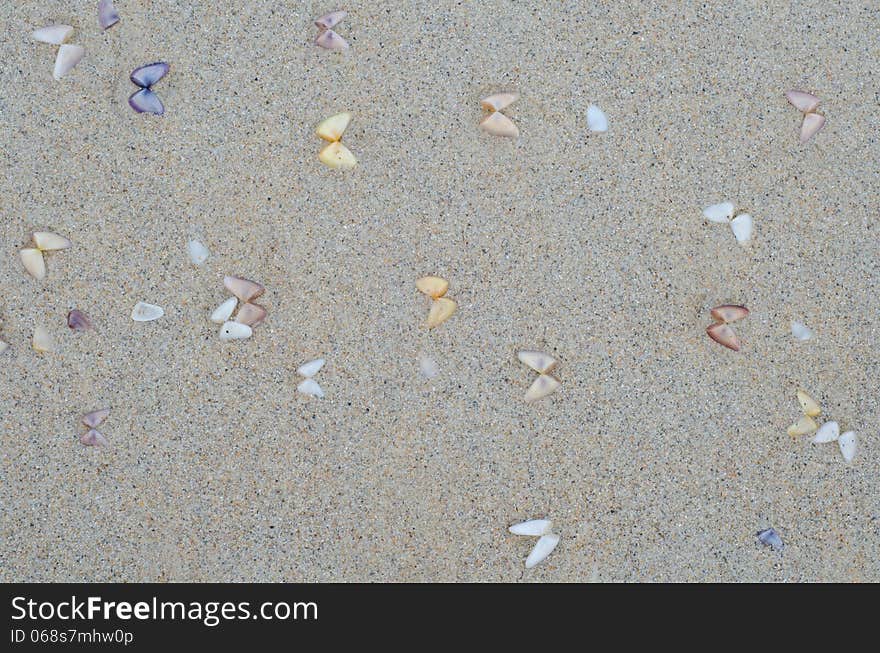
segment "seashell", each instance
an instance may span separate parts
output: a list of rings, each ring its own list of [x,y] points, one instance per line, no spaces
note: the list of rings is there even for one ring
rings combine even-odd
[[[821,414],[821,407],[814,399],[803,390],[799,389],[796,393],[797,398],[805,415],[811,417],[815,417]]]
[[[556,391],[562,384],[554,377],[547,374],[541,374],[535,380],[525,394],[524,399],[526,403],[531,403],[543,398]]]
[[[826,118],[821,115],[813,113],[807,113],[804,117],[801,129],[800,138],[800,143],[805,143],[810,140],[813,136],[825,126]]]
[[[427,320],[427,324],[428,328],[434,328],[449,319],[457,309],[457,303],[450,299],[445,297],[441,297],[434,300],[431,306]]]
[[[8,344],[1,340],[0,341],[0,353],[4,352],[5,350],[9,348]]]
[[[817,430],[818,426],[812,418],[808,416],[803,416],[794,424],[788,427],[787,432],[789,436],[796,437],[811,434]]]
[[[517,535],[532,536],[542,536],[550,532],[552,527],[552,521],[544,519],[533,519],[509,527],[509,531],[513,534]]]
[[[803,91],[795,90],[790,90],[785,93],[786,99],[796,108],[803,113],[808,113],[813,111],[818,107],[820,100],[817,96]]]
[[[267,317],[267,312],[265,308],[260,305],[251,303],[245,303],[240,309],[234,321],[253,327],[255,327],[261,323]]]
[[[812,441],[814,443],[826,443],[835,441],[839,439],[840,435],[839,424],[835,421],[830,421],[821,425],[817,431]]]
[[[68,312],[67,323],[69,328],[75,331],[84,331],[89,330],[93,327],[87,315],[76,309],[74,309]]]
[[[320,398],[324,398],[324,394],[319,384],[313,379],[307,378],[297,386],[297,390],[302,393]]]
[[[607,132],[608,128],[608,121],[604,112],[597,106],[593,104],[589,104],[587,108],[587,126],[590,131],[600,133]]]
[[[357,165],[357,161],[353,154],[341,142],[334,142],[323,148],[319,154],[319,160],[330,168],[344,170],[353,168]]]
[[[65,43],[75,29],[72,26],[59,24],[47,26],[36,30],[32,33],[32,37],[36,40],[40,42],[59,46]]]
[[[132,109],[139,113],[149,113],[155,115],[164,115],[164,107],[158,96],[150,89],[145,88],[137,91],[130,96],[128,102]]]
[[[252,328],[245,324],[233,321],[226,321],[222,326],[219,333],[219,336],[222,341],[226,341],[251,338],[253,332]]]
[[[800,322],[792,321],[791,324],[791,331],[793,336],[797,339],[803,341],[810,340],[814,335],[811,329],[810,329]]]
[[[518,129],[514,123],[506,116],[498,112],[494,112],[481,121],[479,126],[488,133],[493,135],[513,138],[518,137],[519,133]]]
[[[37,326],[34,331],[32,342],[32,346],[35,351],[42,353],[50,353],[55,351],[55,344],[53,339],[47,329],[42,326]]]
[[[319,358],[306,363],[300,366],[297,370],[297,374],[307,378],[311,378],[317,374],[325,364],[325,359]]]
[[[749,311],[746,307],[738,305],[720,305],[712,309],[711,310],[711,316],[717,321],[726,323],[733,322],[743,319],[749,315]]]
[[[80,442],[86,446],[108,446],[109,444],[105,437],[98,431],[94,429],[90,429],[88,432],[80,436]]]
[[[484,109],[495,112],[501,111],[509,106],[518,99],[519,94],[515,93],[496,93],[485,98],[481,101],[481,105]]]
[[[209,250],[200,242],[196,240],[190,240],[187,245],[188,253],[193,264],[197,266],[204,264],[210,255]]]
[[[105,409],[100,409],[87,413],[82,416],[82,423],[89,428],[95,428],[101,424],[110,414],[110,408],[103,408]]]
[[[733,330],[729,325],[722,323],[716,323],[707,327],[706,331],[710,338],[722,345],[736,351],[740,351],[741,343],[739,339]]]
[[[237,305],[238,301],[234,296],[226,300],[213,311],[210,317],[211,321],[215,323],[221,324],[229,320]]]
[[[49,232],[33,232],[32,237],[33,241],[37,249],[41,251],[52,251],[70,248],[72,244],[70,240],[59,235]]]
[[[117,23],[121,19],[111,0],[100,0],[98,7],[98,19],[100,27],[104,30],[108,29]]]
[[[347,12],[342,10],[338,10],[329,13],[316,20],[314,24],[321,30],[329,30],[339,23],[347,16]]]
[[[753,222],[752,217],[748,214],[744,213],[737,216],[731,220],[730,225],[738,243],[742,244],[751,240],[753,229]]]
[[[419,369],[422,376],[428,379],[436,378],[440,372],[440,368],[436,361],[431,358],[423,356],[419,361]]]
[[[330,142],[338,142],[342,137],[344,132],[350,123],[352,116],[350,112],[342,112],[325,119],[318,126],[316,132],[319,137]]]
[[[446,294],[449,286],[449,282],[442,278],[435,276],[425,276],[416,281],[417,290],[435,299],[439,298]]]
[[[38,280],[45,279],[47,271],[45,261],[42,252],[35,248],[24,248],[19,251],[21,260],[27,272],[33,277]]]
[[[520,351],[517,355],[519,360],[526,365],[540,374],[548,373],[557,363],[557,360],[546,354],[535,351]]]
[[[855,431],[848,431],[839,436],[838,442],[843,459],[848,463],[852,462],[857,451],[857,437]]]
[[[138,302],[134,307],[131,316],[133,321],[140,322],[144,322],[156,320],[164,315],[164,310],[159,306],[143,302]]]
[[[722,202],[722,203],[711,205],[703,209],[703,215],[708,221],[719,223],[729,223],[734,213],[734,205],[729,202]]]
[[[525,565],[526,569],[531,569],[548,557],[556,547],[560,540],[560,536],[553,534],[547,534],[540,537],[526,561]]]
[[[757,537],[762,544],[769,546],[775,551],[780,551],[785,547],[780,537],[774,528],[769,528],[756,533]]]
[[[55,80],[59,80],[74,68],[82,59],[85,53],[84,48],[78,45],[66,44],[62,44],[59,48],[53,72],[53,76]]]
[[[165,62],[156,62],[138,67],[130,74],[130,80],[136,85],[144,89],[148,89],[164,77],[170,71],[170,65]]]
[[[315,38],[315,44],[325,49],[337,51],[346,50],[350,47],[346,40],[334,31],[329,29],[325,31],[323,31]]]
[[[224,286],[240,300],[244,303],[248,302],[259,297],[265,292],[265,288],[261,284],[242,278],[228,275],[224,277]]]

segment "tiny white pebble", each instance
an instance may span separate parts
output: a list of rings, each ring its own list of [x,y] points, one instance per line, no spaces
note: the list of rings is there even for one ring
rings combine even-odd
[[[325,359],[320,358],[308,362],[300,366],[297,370],[297,374],[307,378],[311,378],[317,374],[325,364]]]
[[[838,442],[843,459],[849,464],[854,459],[857,449],[857,437],[855,431],[848,431],[839,436]]]
[[[237,340],[250,338],[254,332],[251,327],[245,324],[233,321],[226,321],[221,327],[219,334],[220,339],[223,341]]]
[[[297,386],[297,390],[302,393],[320,398],[324,397],[323,391],[319,384],[313,378],[307,378]]]
[[[204,264],[210,254],[209,250],[200,242],[196,240],[190,240],[187,245],[190,258],[193,264],[197,266]]]
[[[439,366],[435,360],[424,356],[419,359],[419,366],[420,372],[425,378],[430,379],[435,378],[440,372]]]
[[[734,205],[730,202],[722,202],[722,203],[711,205],[703,209],[703,216],[709,221],[717,223],[729,223],[733,215],[734,209]]]
[[[587,125],[589,130],[593,132],[602,133],[608,131],[608,122],[606,114],[597,106],[593,104],[589,104],[587,108]]]
[[[791,321],[791,331],[793,336],[800,341],[805,341],[809,340],[814,336],[813,331],[799,321]]]
[[[221,324],[229,320],[237,305],[238,301],[236,297],[231,297],[226,300],[213,311],[210,318],[212,322]]]
[[[737,241],[741,244],[751,240],[753,231],[753,222],[752,217],[748,214],[744,213],[737,216],[731,220],[730,224]]]
[[[138,302],[133,309],[131,316],[134,321],[141,322],[156,320],[164,315],[164,310],[159,306],[143,302]]]

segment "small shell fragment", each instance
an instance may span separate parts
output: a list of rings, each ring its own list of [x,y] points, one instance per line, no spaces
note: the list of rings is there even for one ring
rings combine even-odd
[[[716,323],[707,327],[706,331],[710,338],[722,345],[734,351],[740,351],[741,343],[738,337],[731,327],[724,323]]]
[[[69,328],[75,331],[86,331],[92,328],[91,322],[87,315],[76,309],[74,309],[68,312],[67,323]]]
[[[509,106],[518,99],[519,95],[516,93],[496,93],[485,98],[481,101],[481,105],[484,109],[495,112],[501,111]]]
[[[544,374],[550,371],[557,363],[556,359],[548,355],[541,352],[524,350],[517,353],[518,359],[532,369],[540,374]]]
[[[800,142],[805,143],[810,140],[813,136],[825,126],[826,118],[820,114],[812,113],[807,113],[804,117],[800,134]]]
[[[109,444],[106,438],[98,431],[94,429],[90,429],[88,432],[80,436],[80,443],[86,446],[108,446]]]
[[[237,305],[238,301],[234,296],[226,300],[213,311],[210,317],[211,321],[215,323],[221,324],[229,320]]]
[[[319,384],[313,378],[307,378],[297,386],[297,390],[302,393],[320,398],[324,397],[323,391]]]
[[[252,303],[245,303],[240,309],[234,321],[253,327],[255,327],[265,320],[268,311],[261,305]]]
[[[608,121],[605,113],[597,106],[593,104],[589,104],[587,108],[587,126],[590,131],[600,133],[607,132],[608,128]]]
[[[526,561],[525,565],[526,569],[531,569],[548,557],[556,547],[560,540],[560,536],[553,534],[547,534],[540,537]]]
[[[494,112],[482,120],[479,126],[485,131],[491,135],[514,138],[518,137],[519,133],[518,129],[514,123],[506,116],[499,112]]]
[[[329,144],[319,152],[319,160],[330,168],[345,170],[354,168],[357,163],[357,159],[346,146],[339,142],[334,142]]]
[[[547,396],[556,391],[561,385],[560,381],[548,374],[540,374],[534,381],[525,394],[524,399],[526,403],[531,403]]]
[[[55,349],[55,344],[53,339],[48,331],[45,327],[39,325],[35,328],[32,340],[32,346],[34,350],[40,353],[52,353]]]
[[[436,361],[430,357],[422,356],[419,360],[419,369],[422,376],[428,379],[432,379],[439,375],[440,371],[440,367]]]
[[[785,547],[780,537],[774,528],[769,528],[759,532],[756,534],[759,541],[763,544],[770,547],[775,551],[780,551]]]
[[[796,393],[797,398],[801,406],[803,414],[810,417],[815,417],[821,414],[821,407],[812,397],[800,388]]]
[[[0,353],[4,352],[5,350],[9,348],[9,345],[5,342],[1,340],[0,341]]]
[[[227,321],[222,326],[219,333],[219,337],[223,341],[237,340],[250,338],[252,336],[253,332],[252,328],[245,324],[233,321]]]
[[[204,264],[210,255],[210,253],[206,246],[197,240],[190,240],[187,244],[188,253],[192,263],[197,266]]]
[[[449,282],[441,277],[433,276],[426,276],[418,279],[416,282],[417,289],[424,294],[436,299],[445,295],[448,290]]]
[[[703,216],[709,221],[717,223],[729,223],[734,213],[734,205],[729,202],[722,202],[722,203],[711,205],[703,209]]]
[[[813,112],[817,108],[820,103],[820,99],[816,96],[808,92],[797,90],[790,90],[785,93],[786,99],[796,108],[803,113]]]
[[[552,521],[544,519],[533,519],[513,525],[509,527],[509,532],[516,535],[531,536],[542,536],[550,532],[552,527]]]
[[[457,306],[456,302],[446,297],[441,297],[434,300],[431,306],[427,320],[427,324],[428,328],[433,328],[438,326],[444,322],[452,316],[456,310]]]
[[[298,374],[306,378],[311,378],[317,374],[321,370],[325,363],[325,359],[320,358],[308,362],[300,366],[297,370],[297,374]]]
[[[711,311],[711,316],[717,321],[727,323],[734,322],[743,319],[749,315],[749,311],[745,306],[725,304],[714,307]]]
[[[156,320],[164,315],[164,310],[159,306],[143,302],[138,302],[134,307],[131,316],[133,321],[140,322],[146,322]]]
[[[812,418],[808,416],[803,416],[794,424],[788,427],[787,432],[790,437],[797,437],[811,434],[817,430],[818,426]]]
[[[838,442],[843,459],[848,463],[852,462],[857,451],[857,437],[855,431],[848,431],[839,436]]]
[[[332,143],[339,141],[342,137],[344,132],[350,123],[353,114],[346,112],[341,112],[323,120],[318,126],[316,132],[319,137]]]
[[[814,443],[826,443],[838,440],[840,436],[840,431],[838,423],[835,421],[830,421],[821,425],[817,431],[812,441]]]
[[[327,14],[316,20],[314,24],[321,30],[327,30],[331,29],[343,20],[347,16],[347,12],[342,10],[337,10]]]
[[[246,303],[261,296],[266,291],[262,285],[250,280],[238,277],[228,275],[224,277],[224,286],[240,300],[244,303]]]
[[[333,30],[329,29],[319,33],[315,40],[315,44],[327,50],[336,51],[346,50],[350,47],[347,41]]]
[[[45,279],[47,271],[45,261],[42,252],[35,248],[24,248],[20,250],[20,258],[27,272],[33,277],[38,280]]]
[[[751,240],[753,229],[753,218],[748,214],[744,213],[737,216],[731,220],[730,224],[735,237],[738,243],[742,244]]]
[[[110,414],[110,408],[103,408],[87,413],[82,416],[82,423],[89,428],[95,428],[101,424]]]
[[[84,48],[78,45],[66,44],[62,44],[59,48],[53,72],[53,76],[55,80],[59,80],[74,68],[82,59],[85,53]]]
[[[60,235],[49,232],[33,232],[32,237],[33,241],[37,249],[41,251],[52,251],[70,248],[72,244],[70,240]]]
[[[814,335],[812,330],[802,323],[797,321],[792,321],[790,326],[792,334],[795,338],[801,341],[806,341],[811,339]]]
[[[118,12],[114,6],[112,0],[100,0],[98,8],[98,19],[100,27],[105,31],[120,21],[120,17]]]
[[[51,25],[36,30],[32,33],[32,37],[36,40],[40,42],[59,46],[65,43],[75,29],[71,26],[67,25]]]

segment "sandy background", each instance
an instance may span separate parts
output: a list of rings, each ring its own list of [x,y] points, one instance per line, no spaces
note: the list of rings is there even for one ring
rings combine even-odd
[[[0,181],[2,185],[0,337],[12,345],[0,358],[1,580],[177,581],[880,581],[878,205],[880,8],[867,2],[548,2],[350,2],[339,32],[353,47],[342,56],[313,46],[313,19],[337,6],[314,2],[118,2],[122,22],[104,34],[97,26],[94,2],[5,2],[0,5]],[[249,342],[221,343],[207,315],[227,296],[220,280],[227,272],[262,281],[270,317]],[[815,446],[784,431],[801,414],[793,392],[805,386],[843,428],[859,431],[861,451],[848,467],[835,445]],[[316,123],[341,109],[355,115],[344,141],[360,160],[354,172],[337,173],[319,165]],[[60,83],[51,78],[55,47],[32,42],[30,31],[53,22],[71,23],[87,57]],[[171,73],[154,88],[167,107],[164,118],[136,114],[127,106],[132,68],[158,59],[171,62]],[[520,400],[534,375],[515,359],[520,348],[542,349],[560,358],[561,391],[532,407]],[[26,276],[16,254],[36,228],[68,235],[75,247],[49,257],[49,277],[41,284]],[[562,544],[539,568],[522,570],[533,540],[506,534],[510,523],[543,515],[553,519]],[[522,133],[515,143],[479,132],[481,96],[512,89],[522,97],[508,112]],[[730,352],[705,337],[709,307],[722,302],[745,303],[753,314],[738,326],[744,351]],[[427,272],[447,277],[460,312],[434,332],[422,327],[429,306],[413,282]],[[817,91],[829,124],[811,143],[798,144],[799,114],[781,96],[790,87]],[[727,198],[755,217],[755,241],[740,248],[727,227],[704,222],[701,207]],[[102,429],[113,446],[103,451],[78,444],[80,413],[107,405],[114,410]],[[318,377],[328,397],[319,400],[295,393],[297,366],[320,355],[329,361]],[[36,323],[47,325],[60,345],[56,355],[38,355],[28,345]],[[589,136],[584,111],[590,101],[607,111],[611,131]],[[129,318],[139,299],[164,306],[166,317],[143,325]],[[201,269],[190,264],[184,243],[197,235],[214,254]],[[75,306],[92,316],[95,333],[70,333],[64,317]],[[756,543],[755,532],[770,525],[781,533],[787,548],[779,555]],[[434,356],[443,372],[431,382],[418,375],[419,355]],[[790,319],[804,320],[818,335],[802,344],[788,333]]]

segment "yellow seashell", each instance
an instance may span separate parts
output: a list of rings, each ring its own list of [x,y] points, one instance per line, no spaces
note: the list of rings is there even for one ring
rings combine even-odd
[[[330,168],[337,169],[351,169],[358,163],[353,154],[343,145],[339,142],[332,142],[319,152],[319,160]]]
[[[818,403],[803,390],[797,390],[797,397],[801,405],[803,413],[807,416],[814,417],[821,415],[821,408]]]
[[[431,307],[427,321],[427,327],[433,328],[441,324],[454,314],[457,308],[457,304],[452,300],[444,297],[441,297],[434,300]]]
[[[416,281],[417,290],[435,299],[439,298],[446,294],[449,286],[449,282],[441,277],[433,276],[425,276]]]
[[[810,434],[816,431],[818,427],[817,423],[809,416],[802,416],[797,423],[791,425],[787,430],[788,435],[792,437],[796,437]]]
[[[340,140],[345,130],[351,121],[352,115],[347,112],[343,112],[334,115],[324,120],[319,124],[316,132],[319,137],[330,142],[336,142]]]

